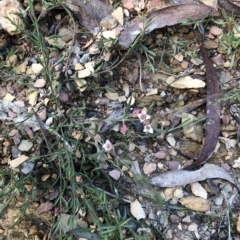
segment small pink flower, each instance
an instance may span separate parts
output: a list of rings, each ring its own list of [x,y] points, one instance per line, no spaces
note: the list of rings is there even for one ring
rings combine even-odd
[[[146,111],[144,110],[142,110],[141,113],[137,114],[137,115],[141,122],[145,122],[143,121],[150,119],[150,115],[147,115]]]
[[[150,124],[146,124],[145,126],[144,124],[144,128],[143,132],[149,133],[153,134],[153,130]]]
[[[128,129],[127,125],[124,123],[123,124],[120,129],[120,132],[123,134],[125,134]]]
[[[110,152],[113,148],[113,146],[111,142],[107,139],[103,145],[102,146],[105,151],[106,152]]]
[[[138,115],[139,114],[143,111],[140,109],[135,109],[132,113],[133,118],[134,117],[137,117]]]
[[[54,210],[54,215],[55,217],[59,215],[60,211],[60,208],[59,207],[55,207]]]

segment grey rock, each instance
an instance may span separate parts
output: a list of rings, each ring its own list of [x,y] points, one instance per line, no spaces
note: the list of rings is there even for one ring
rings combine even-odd
[[[12,158],[16,158],[19,157],[20,153],[20,152],[17,146],[12,146],[11,149]]]
[[[32,147],[33,145],[33,143],[28,140],[22,140],[19,146],[18,147],[19,150],[25,152],[29,151]]]
[[[87,53],[85,54],[81,57],[81,58],[79,62],[82,64],[86,63],[87,61],[88,63],[89,58],[89,54]]]

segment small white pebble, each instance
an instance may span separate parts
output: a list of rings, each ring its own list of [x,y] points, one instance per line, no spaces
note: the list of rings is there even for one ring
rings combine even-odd
[[[46,121],[45,125],[46,124],[48,126],[50,126],[53,122],[53,117],[49,117]]]

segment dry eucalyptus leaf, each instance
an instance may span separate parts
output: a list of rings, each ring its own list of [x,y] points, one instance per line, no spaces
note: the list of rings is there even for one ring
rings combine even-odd
[[[130,204],[130,211],[131,213],[137,220],[141,219],[145,219],[146,217],[146,215],[141,205],[138,200],[136,200]]]
[[[175,79],[175,78],[171,76],[166,81],[166,83],[172,87],[180,89],[197,88],[201,88],[205,87],[206,83],[203,81],[199,79],[193,79],[192,77],[188,76],[183,77],[176,80]]]
[[[41,203],[41,204],[37,209],[35,213],[37,215],[38,215],[47,211],[51,210],[53,206],[53,203],[49,202],[44,202],[46,203]]]
[[[216,70],[213,65],[212,61],[208,58],[208,54],[204,46],[202,37],[197,37],[196,35],[196,39],[200,49],[201,54],[205,64],[206,72],[207,93],[206,106],[206,130],[205,139],[202,151],[195,162],[191,165],[186,168],[191,169],[195,167],[203,164],[210,158],[214,151],[218,142],[219,135],[220,131],[220,104],[217,100],[219,91],[220,93],[218,77]]]
[[[150,184],[155,185],[161,187],[168,187],[183,186],[192,183],[200,181],[203,181],[209,178],[219,178],[224,179],[232,183],[233,184],[235,184],[233,179],[228,172],[227,172],[222,168],[216,165],[212,164],[208,164],[206,163],[203,167],[196,171],[180,170],[169,171],[158,175],[149,180]]]
[[[191,210],[203,212],[208,211],[210,209],[210,205],[208,200],[199,197],[191,196],[187,196],[185,197],[184,197],[180,200],[179,201],[181,204],[187,208],[191,209]]]
[[[150,13],[145,22],[149,22],[151,23],[147,26],[146,33],[149,33],[155,29],[162,28],[166,26],[172,26],[184,21],[186,22],[189,19],[197,20],[205,17],[212,16],[217,16],[219,15],[218,11],[210,7],[203,4],[192,4],[188,4],[176,5],[164,8]],[[137,36],[141,33],[143,26],[143,21],[138,21],[128,27],[122,32],[119,40],[119,44],[127,49],[131,45]]]

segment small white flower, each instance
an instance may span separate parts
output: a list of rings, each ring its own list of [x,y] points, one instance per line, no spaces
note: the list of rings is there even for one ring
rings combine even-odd
[[[236,159],[238,160],[234,160],[233,168],[240,168],[240,158]]]
[[[107,139],[103,145],[102,146],[105,151],[106,152],[110,152],[113,148],[113,146],[111,142]]]
[[[144,122],[146,120],[150,119],[151,116],[149,114],[148,116],[145,110],[142,110],[141,113],[137,114],[137,115],[140,120],[140,122]]]
[[[144,124],[144,128],[143,132],[149,133],[153,134],[153,130],[150,124],[146,124],[145,126]]]
[[[80,176],[76,176],[76,182],[82,182],[82,177]]]

